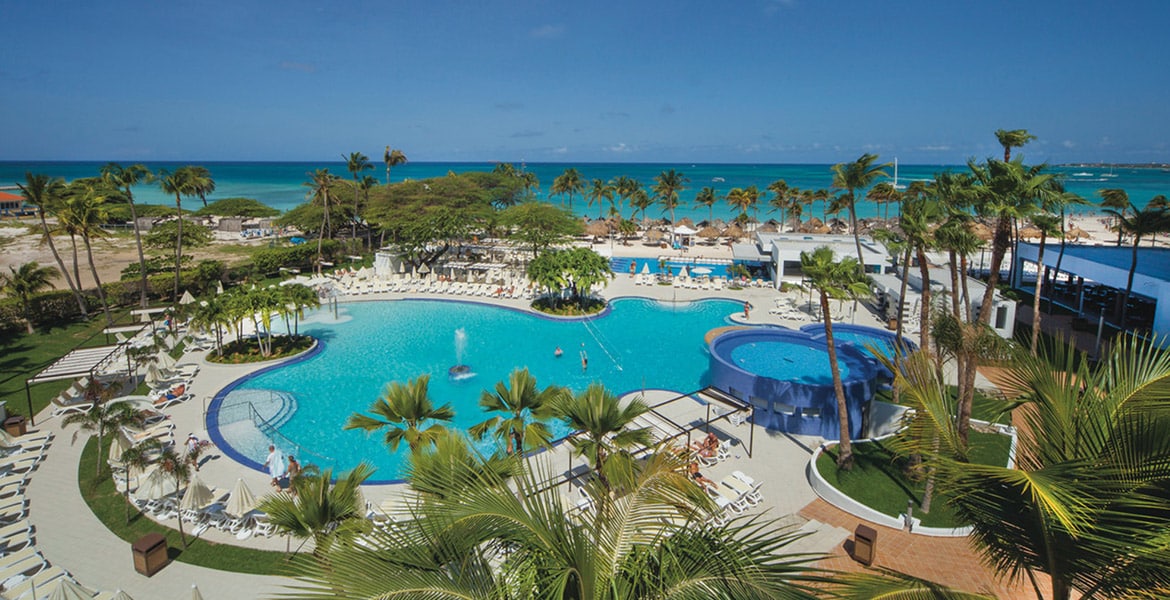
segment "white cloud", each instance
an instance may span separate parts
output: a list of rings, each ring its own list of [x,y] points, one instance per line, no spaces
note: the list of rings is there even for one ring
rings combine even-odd
[[[554,154],[567,154],[568,150],[567,146],[560,146],[562,147],[555,148],[550,151]]]
[[[1062,146],[1067,149],[1071,149],[1075,147],[1077,145],[1071,140],[1065,140],[1062,142]]]
[[[609,152],[620,153],[627,153],[631,151],[631,147],[628,147],[626,143],[622,142],[605,148],[603,149]]]
[[[952,147],[950,145],[942,144],[938,144],[934,145],[930,145],[922,146],[918,149],[926,152],[947,152],[952,150]]]
[[[530,30],[530,36],[539,39],[547,39],[558,38],[563,34],[565,30],[564,26],[547,24],[545,24]]]

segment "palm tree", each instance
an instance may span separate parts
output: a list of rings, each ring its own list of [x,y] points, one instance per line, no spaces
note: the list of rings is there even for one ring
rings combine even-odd
[[[1123,232],[1133,237],[1131,265],[1128,274],[1126,290],[1120,301],[1121,309],[1119,326],[1123,329],[1127,327],[1129,303],[1138,262],[1140,241],[1143,236],[1149,235],[1170,230],[1170,211],[1150,207],[1140,210],[1131,203],[1127,211],[1121,211],[1113,209],[1106,209],[1102,211],[1115,217],[1118,224],[1119,232]]]
[[[853,455],[851,447],[849,414],[842,382],[833,333],[829,299],[860,299],[870,294],[869,280],[852,257],[843,257],[838,260],[831,248],[822,245],[811,252],[801,252],[802,271],[812,286],[819,290],[821,312],[825,328],[827,349],[838,408],[838,417],[840,429],[839,451],[836,463],[839,469],[850,470],[853,465]],[[928,328],[924,322],[923,329]]]
[[[640,213],[645,219],[645,211],[654,204],[653,200],[645,189],[640,186],[632,194],[629,202],[632,210],[631,219],[635,218]]]
[[[1004,149],[1004,157],[1003,162],[1011,162],[1011,149],[1021,147],[1038,138],[1030,133],[1025,129],[1008,130],[1000,129],[995,132],[996,139]]]
[[[310,188],[307,197],[313,202],[320,204],[323,208],[322,225],[319,231],[316,264],[318,275],[321,271],[323,259],[322,251],[323,241],[326,231],[330,229],[329,217],[330,209],[330,187],[336,180],[336,176],[332,175],[327,169],[319,169],[313,172],[308,173],[310,180],[302,185]]]
[[[103,441],[106,433],[112,431],[124,425],[136,425],[142,423],[142,418],[131,402],[102,402],[103,398],[113,391],[94,379],[90,385],[96,387],[92,390],[92,394],[96,400],[90,409],[84,412],[68,414],[62,421],[63,426],[79,426],[73,436],[74,444],[82,432],[96,433],[99,449],[103,448]],[[100,476],[104,460],[98,459],[95,464],[96,469],[95,476]],[[86,389],[87,397],[91,395],[91,390]]]
[[[1063,185],[1059,180],[1052,184],[1054,189],[1060,191],[1059,195],[1054,195],[1049,198],[1059,210],[1060,222],[1060,249],[1058,255],[1057,261],[1054,267],[1054,273],[1060,274],[1066,245],[1066,213],[1069,206],[1088,205],[1089,203],[1087,199],[1075,193],[1064,191]],[[1052,314],[1054,307],[1054,303],[1050,301],[1049,306],[1049,314]]]
[[[610,184],[613,188],[618,199],[617,214],[619,222],[623,219],[622,212],[622,206],[641,186],[640,182],[628,176],[622,175],[611,180]]]
[[[388,144],[385,149],[383,160],[386,166],[386,177],[385,184],[389,186],[390,180],[391,167],[404,164],[408,161],[407,156],[400,150],[396,149],[392,150]]]
[[[197,304],[192,315],[191,326],[205,331],[209,329],[214,330],[216,342],[216,354],[221,357],[223,353],[223,327],[231,328],[234,322],[227,299],[220,295],[214,295],[201,303]]]
[[[280,287],[286,305],[289,309],[289,316],[293,316],[293,336],[299,336],[299,322],[304,316],[305,309],[320,307],[320,299],[317,293],[311,288],[302,284],[293,284]]]
[[[1032,225],[1040,230],[1040,240],[1037,257],[1037,277],[1034,288],[1033,311],[1033,319],[1030,348],[1032,353],[1036,353],[1039,340],[1041,313],[1042,286],[1047,273],[1047,268],[1043,263],[1046,243],[1049,236],[1061,236],[1061,226],[1062,220],[1059,216],[1049,213],[1042,213],[1032,217]]]
[[[555,194],[567,194],[569,198],[569,209],[572,210],[572,199],[574,194],[583,193],[585,189],[585,184],[579,172],[574,168],[567,168],[561,175],[555,178],[551,190]]]
[[[412,509],[413,518],[358,539],[333,541],[324,556],[301,559],[297,568],[307,586],[285,597],[408,598],[548,598],[586,600],[647,600],[659,598],[711,598],[811,600],[822,596],[829,576],[810,564],[820,556],[791,553],[786,547],[798,538],[796,532],[764,519],[740,518],[723,527],[702,524],[712,507],[699,487],[687,480],[682,463],[666,454],[651,456],[624,496],[612,500],[602,493],[594,503],[600,508],[579,513],[566,507],[548,466],[522,470],[510,480],[489,469],[463,469],[453,486],[447,471],[425,471],[410,478],[412,489],[457,488],[459,494],[423,495]],[[433,472],[443,476],[435,482],[426,478]],[[506,553],[490,550],[505,547]]]
[[[189,166],[188,168],[193,193],[200,198],[204,207],[207,207],[207,196],[213,193],[216,189],[216,185],[209,170],[201,166]]]
[[[914,396],[927,419],[915,420],[937,433],[938,445],[921,444],[916,448],[935,469],[952,511],[973,528],[970,538],[990,566],[1004,576],[1031,580],[1038,599],[1069,600],[1075,587],[1081,598],[1131,598],[1163,596],[1168,588],[1165,541],[1170,532],[1166,511],[1170,473],[1164,441],[1170,438],[1170,421],[1162,399],[1170,392],[1170,354],[1154,342],[1126,336],[1098,363],[1083,360],[1074,346],[1065,344],[1042,348],[1039,357],[1020,351],[1007,362],[1008,397],[1020,405],[1013,412],[1018,422],[1012,466],[981,465],[970,461],[968,448],[953,420],[949,389],[926,360],[911,360],[895,371],[904,395]],[[1037,584],[1038,573],[1051,578],[1051,593],[1045,597]],[[930,439],[916,434],[906,439]]]
[[[628,449],[649,446],[651,442],[650,432],[645,428],[631,428],[633,421],[650,409],[639,396],[623,406],[619,399],[600,383],[595,382],[579,395],[564,395],[554,408],[557,416],[564,420],[575,433],[570,439],[570,443],[579,455],[590,461],[602,486],[607,489],[612,489],[611,482],[615,476],[622,480],[630,468]],[[615,457],[621,457],[613,466],[609,461]]]
[[[47,175],[25,172],[25,184],[17,183],[24,201],[37,207],[37,212],[46,241],[57,264],[58,272],[65,280],[77,303],[80,313],[84,317],[88,316],[88,310],[81,292],[80,281],[75,281],[66,268],[52,238],[52,233],[47,224],[46,215],[46,210],[60,202],[64,192],[65,184],[60,178],[51,178]]]
[[[792,203],[791,194],[796,189],[790,188],[785,180],[781,179],[770,183],[767,187],[768,191],[772,192],[773,196],[769,203],[773,211],[779,210],[781,214],[781,232],[788,225],[787,220],[787,211],[790,207]]]
[[[104,207],[107,198],[103,190],[99,188],[100,180],[87,180],[76,180],[68,186],[63,209],[58,212],[58,217],[71,233],[75,233],[82,238],[98,295],[108,324],[112,325],[113,319],[109,310],[109,304],[97,270],[93,255],[91,239],[95,237],[105,237],[101,226],[109,219]]]
[[[662,172],[654,179],[655,183],[652,189],[659,204],[663,207],[664,211],[669,211],[671,224],[671,238],[673,242],[675,222],[675,210],[679,203],[679,195],[689,181],[683,174],[671,169]]]
[[[1098,193],[1102,198],[1101,207],[1108,213],[1113,215],[1122,214],[1132,205],[1129,199],[1127,192],[1123,189],[1101,189]],[[1116,244],[1118,248],[1122,245],[1123,229],[1119,222],[1114,222],[1117,229],[1118,236]]]
[[[148,180],[152,175],[145,165],[136,164],[125,167],[111,161],[101,168],[102,179],[110,186],[122,190],[123,194],[129,205],[139,260],[140,274],[140,307],[145,309],[148,305],[148,281],[147,270],[132,188],[140,182]]]
[[[1158,194],[1149,200],[1146,206],[1147,209],[1153,208],[1155,209],[1170,210],[1170,200],[1164,194]],[[1156,247],[1156,234],[1151,234],[1151,247]]]
[[[594,178],[591,183],[591,187],[585,196],[587,201],[587,205],[591,206],[596,203],[599,208],[599,220],[603,217],[602,210],[604,206],[603,201],[612,201],[614,196],[614,188],[599,178]]]
[[[891,182],[879,182],[870,189],[867,194],[867,199],[877,204],[885,206],[883,219],[888,221],[889,215],[889,205],[898,201],[901,195]]]
[[[333,483],[332,469],[326,469],[315,475],[308,475],[298,478],[294,493],[284,491],[269,495],[261,500],[258,509],[268,515],[269,520],[278,531],[300,539],[312,538],[314,542],[314,555],[319,555],[329,550],[334,541],[363,530],[368,523],[363,517],[364,506],[360,505],[360,485],[374,473],[373,466],[362,463]]]
[[[548,447],[553,437],[543,421],[553,416],[553,403],[565,390],[556,386],[550,386],[538,391],[535,379],[526,368],[513,371],[506,382],[497,382],[494,393],[484,389],[479,404],[486,412],[502,412],[509,418],[495,416],[467,430],[475,439],[482,439],[488,432],[494,432],[497,438],[505,439],[507,454],[523,455],[525,447]]]
[[[375,416],[354,413],[348,419],[345,429],[362,429],[368,432],[386,428],[384,441],[390,451],[396,451],[400,443],[405,440],[412,453],[418,452],[425,446],[432,444],[445,429],[442,423],[451,421],[455,413],[448,403],[436,408],[428,392],[429,376],[421,375],[405,384],[394,382],[390,383],[384,393],[369,409]]]
[[[26,323],[28,335],[34,333],[33,322],[32,297],[42,291],[53,287],[51,281],[59,272],[51,266],[41,266],[35,261],[22,264],[18,267],[9,265],[10,274],[0,273],[0,288],[8,297],[16,299]]]
[[[377,184],[376,178],[370,175],[365,175],[358,181],[358,187],[362,196],[365,205],[369,206],[369,193]],[[373,226],[370,222],[366,221],[363,215],[359,213],[355,215],[355,219],[365,221],[367,231],[366,244],[366,248],[372,248],[372,234]]]
[[[174,285],[172,301],[177,303],[179,296],[182,249],[182,233],[183,221],[181,203],[182,197],[196,195],[197,185],[190,167],[181,167],[172,172],[162,169],[158,172],[157,177],[161,188],[164,193],[174,195],[176,203],[177,229],[175,259],[175,270]]]
[[[918,263],[920,276],[922,283],[920,309],[920,335],[919,346],[923,349],[929,349],[932,300],[932,292],[930,285],[929,261],[925,252],[934,246],[934,230],[938,221],[943,218],[943,203],[935,196],[929,193],[923,188],[921,193],[907,193],[904,197],[900,222],[900,226],[906,237],[906,241],[914,253]]]
[[[351,237],[356,240],[356,229],[358,221],[361,189],[361,181],[359,177],[364,171],[372,170],[373,166],[370,162],[367,156],[359,152],[352,152],[348,156],[342,155],[347,164],[347,170],[351,173],[354,183],[354,198],[353,215],[351,221],[352,230]]]
[[[713,221],[713,206],[718,202],[718,198],[717,194],[713,188],[708,186],[709,187],[704,187],[697,192],[695,199],[695,204],[698,206],[706,206],[709,210],[709,221]],[[730,202],[730,194],[728,198]]]
[[[174,446],[163,447],[156,461],[159,470],[171,477],[175,483],[176,489],[181,489],[190,477],[191,463],[184,457],[179,455]],[[183,518],[181,512],[178,518],[179,530],[183,547],[188,548],[183,527]]]
[[[890,163],[875,165],[878,156],[867,152],[853,162],[836,164],[832,168],[833,174],[833,186],[847,191],[846,203],[850,220],[850,224],[855,240],[858,261],[857,266],[863,276],[865,269],[855,209],[856,199],[856,191],[870,186],[879,177],[889,177],[884,170]]]

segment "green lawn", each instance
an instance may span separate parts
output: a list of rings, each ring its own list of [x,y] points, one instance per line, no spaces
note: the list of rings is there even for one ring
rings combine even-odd
[[[167,538],[170,559],[214,569],[254,574],[279,575],[291,575],[291,570],[286,553],[256,550],[233,545],[219,544],[191,537],[189,524],[185,526],[189,546],[184,550],[178,530],[162,526],[130,508],[123,496],[117,492],[108,470],[104,468],[101,477],[95,477],[95,462],[98,456],[96,437],[92,437],[84,448],[78,469],[78,483],[83,496],[92,511],[107,528],[129,544],[148,533],[159,532]],[[101,456],[107,455],[109,443],[108,438],[104,441]],[[131,515],[127,523],[127,514]]]
[[[972,405],[972,418],[993,423],[1011,424],[1010,413],[1003,413],[1006,402],[993,396],[985,395],[976,389]],[[881,389],[873,399],[885,402],[892,402],[892,392],[888,389]],[[953,398],[957,398],[957,386],[947,386]]]
[[[902,470],[905,460],[896,456],[879,441],[853,444],[855,465],[851,471],[837,471],[835,446],[819,455],[816,467],[826,481],[853,499],[884,514],[895,517],[905,512],[908,501],[912,499],[915,505],[915,517],[922,519],[922,526],[947,528],[963,526],[947,506],[947,491],[936,486],[930,514],[919,513],[925,481],[913,482],[904,477]],[[980,464],[1006,465],[1010,446],[1010,437],[1005,435],[971,432],[971,461]]]

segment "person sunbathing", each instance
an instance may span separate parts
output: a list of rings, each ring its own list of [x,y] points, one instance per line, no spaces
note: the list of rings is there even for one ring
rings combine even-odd
[[[692,444],[692,448],[695,452],[704,457],[710,458],[716,455],[718,450],[719,441],[717,437],[713,432],[709,432],[704,439]]]
[[[704,488],[712,488],[716,485],[714,481],[704,476],[701,472],[697,462],[691,462],[688,466],[688,474],[692,480],[693,480],[699,485]]]

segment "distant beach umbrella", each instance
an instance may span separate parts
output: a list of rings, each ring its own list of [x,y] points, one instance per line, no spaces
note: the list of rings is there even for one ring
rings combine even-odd
[[[1073,227],[1066,232],[1066,237],[1073,240],[1086,239],[1093,239],[1090,233],[1078,227]]]
[[[737,225],[733,224],[726,228],[722,233],[723,236],[729,238],[733,240],[737,240],[744,237],[744,231]]]
[[[656,229],[649,229],[645,235],[646,239],[652,242],[656,242],[660,240],[664,237],[664,233],[660,230]]]
[[[986,225],[977,222],[970,225],[970,230],[973,235],[984,241],[989,241],[993,239],[994,235],[992,230]]]
[[[211,504],[214,500],[213,494],[212,490],[195,475],[192,478],[180,502],[180,508],[184,510],[199,510]]]
[[[1042,237],[1042,231],[1038,228],[1034,226],[1029,226],[1019,230],[1018,234],[1020,238],[1038,238]]]
[[[187,305],[195,302],[196,300],[194,296],[188,291],[190,290],[185,290],[178,303],[182,305]]]
[[[86,588],[69,577],[62,577],[57,580],[56,586],[48,596],[49,600],[89,600],[93,598],[95,592]]]
[[[697,236],[711,240],[713,240],[719,237],[721,232],[717,229],[711,226],[707,226],[699,230],[696,234]]]
[[[682,278],[688,278],[690,274],[687,267],[683,266],[679,272],[679,276]]]
[[[641,274],[645,275],[650,273],[649,261],[645,261],[647,262],[644,262],[641,270]]]
[[[140,486],[137,495],[141,499],[159,500],[165,497],[173,494],[177,491],[176,482],[163,471],[157,468],[150,472]]]
[[[586,233],[595,237],[603,237],[608,235],[610,231],[610,227],[608,223],[598,220],[590,223],[586,228]]]
[[[111,596],[109,600],[135,600],[123,591],[119,589],[115,592],[113,596]]]
[[[430,267],[426,264],[425,263],[419,268],[418,272],[421,274],[425,275],[430,273],[431,271]]]
[[[129,440],[120,431],[114,433],[114,438],[110,446],[108,458],[111,463],[120,463],[123,452],[131,447]]]
[[[693,220],[689,217],[685,217],[677,222],[677,225],[689,227],[693,228],[695,224],[694,224]]]
[[[758,232],[769,233],[775,233],[779,231],[778,225],[772,221],[765,223],[756,229]]]

